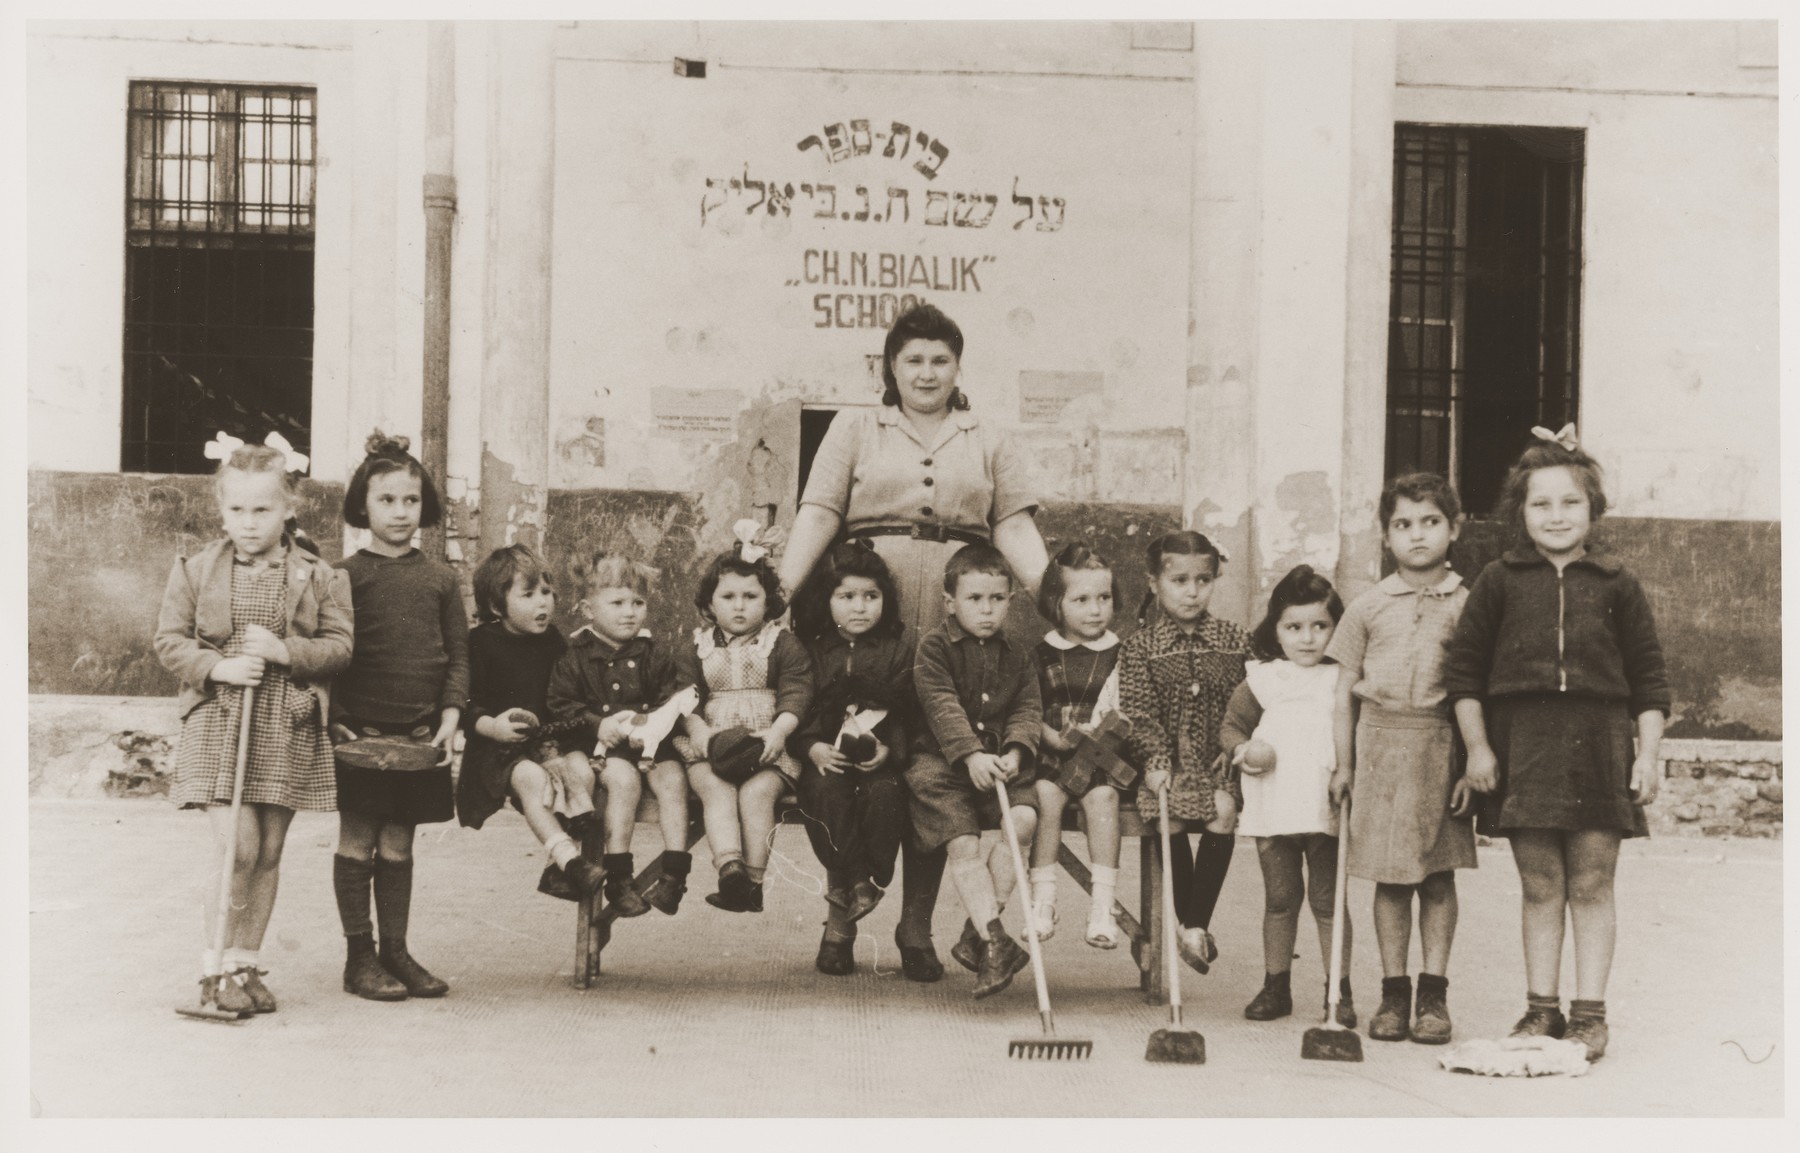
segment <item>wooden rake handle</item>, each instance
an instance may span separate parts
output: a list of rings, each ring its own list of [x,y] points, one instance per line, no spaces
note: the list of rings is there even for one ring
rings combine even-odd
[[[1040,951],[1034,905],[1029,888],[1029,879],[1020,845],[1010,820],[1010,805],[1004,780],[996,779],[994,785],[999,804],[1000,826],[1009,848],[1016,876],[1016,884],[1025,912],[1028,951],[1032,962],[1038,1007],[1047,1034],[1054,1032],[1053,1019],[1046,978]]]

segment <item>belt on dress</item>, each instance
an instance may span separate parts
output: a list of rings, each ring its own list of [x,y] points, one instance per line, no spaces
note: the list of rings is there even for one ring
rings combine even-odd
[[[914,539],[938,542],[958,541],[966,543],[990,543],[985,535],[973,531],[936,524],[913,524],[909,525],[891,525],[862,528],[846,534],[848,538],[882,536],[906,536]]]

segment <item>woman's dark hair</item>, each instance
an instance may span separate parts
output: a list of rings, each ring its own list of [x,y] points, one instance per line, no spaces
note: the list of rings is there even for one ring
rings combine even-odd
[[[1165,557],[1173,555],[1207,556],[1214,559],[1216,573],[1228,558],[1223,550],[1203,534],[1193,530],[1174,530],[1154,539],[1147,548],[1147,575],[1153,580],[1161,573]],[[1155,591],[1148,588],[1139,605],[1137,620],[1140,627],[1147,623],[1149,610],[1155,603]]]
[[[830,611],[830,600],[844,577],[860,577],[873,581],[883,598],[881,614],[868,635],[898,638],[903,628],[898,592],[890,570],[865,538],[852,538],[832,546],[809,579],[796,594],[794,600],[794,630],[799,639],[810,642],[834,634],[836,627]]]
[[[1386,485],[1379,499],[1378,510],[1380,531],[1384,536],[1399,499],[1403,498],[1422,503],[1433,503],[1442,513],[1454,528],[1461,516],[1462,510],[1458,495],[1448,479],[1437,473],[1419,472],[1396,477]]]
[[[1533,472],[1552,467],[1567,467],[1588,498],[1591,521],[1598,521],[1609,508],[1603,485],[1602,470],[1597,461],[1580,447],[1571,449],[1553,441],[1534,440],[1523,452],[1504,480],[1497,508],[1502,523],[1510,526],[1520,539],[1526,539],[1523,513],[1530,476]]]
[[[1051,560],[1042,577],[1036,606],[1040,615],[1061,630],[1064,626],[1061,614],[1061,601],[1067,589],[1066,571],[1107,571],[1111,576],[1111,592],[1116,610],[1123,602],[1116,572],[1109,560],[1095,552],[1085,543],[1077,541],[1067,545]]]
[[[964,337],[956,323],[932,304],[920,304],[899,315],[886,336],[882,361],[882,377],[885,387],[881,403],[891,407],[899,407],[901,400],[893,367],[894,359],[910,340],[939,341],[947,345],[959,362],[964,346]],[[965,410],[969,408],[968,400],[959,388],[953,391],[949,401],[949,408]]]
[[[342,519],[352,527],[367,529],[369,525],[367,511],[368,489],[372,478],[393,472],[405,471],[419,479],[421,487],[420,527],[429,528],[439,524],[442,516],[442,506],[435,484],[423,465],[409,453],[410,441],[405,437],[388,437],[377,428],[365,443],[366,456],[352,476],[345,493]]]
[[[728,574],[755,578],[764,589],[766,601],[765,622],[781,617],[786,608],[786,601],[782,595],[778,576],[763,557],[751,563],[743,559],[737,545],[714,559],[703,576],[694,597],[694,603],[703,620],[713,624],[717,623],[712,614],[711,601],[723,576]]]
[[[1283,656],[1278,637],[1278,628],[1281,616],[1289,608],[1315,604],[1324,604],[1334,624],[1342,619],[1344,608],[1341,598],[1329,580],[1316,572],[1311,565],[1302,564],[1291,570],[1275,585],[1270,594],[1267,613],[1250,635],[1252,654],[1259,660],[1273,660]]]

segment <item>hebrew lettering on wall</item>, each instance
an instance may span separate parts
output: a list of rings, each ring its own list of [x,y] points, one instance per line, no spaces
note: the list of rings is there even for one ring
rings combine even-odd
[[[916,221],[923,226],[982,229],[998,223],[1017,231],[1029,225],[1035,232],[1052,233],[1063,230],[1067,203],[1061,196],[1021,194],[1016,176],[1009,194],[937,187],[911,187],[897,183],[828,183],[763,177],[745,163],[736,174],[705,178],[699,206],[701,228],[716,222],[722,213],[810,218],[856,224],[913,224],[915,196],[921,208]]]

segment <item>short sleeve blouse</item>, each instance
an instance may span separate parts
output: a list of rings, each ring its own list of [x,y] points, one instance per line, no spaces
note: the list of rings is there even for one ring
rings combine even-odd
[[[1015,513],[1035,510],[1039,504],[1026,461],[1010,439],[985,426],[970,411],[951,411],[928,444],[896,407],[842,411],[827,430],[815,457],[801,504],[821,507],[839,516],[847,533],[878,526],[932,524],[983,532]]]
[[[1410,713],[1443,713],[1446,709],[1444,666],[1447,645],[1469,594],[1458,574],[1449,573],[1436,585],[1422,590],[1411,587],[1397,573],[1389,575],[1349,605],[1326,650],[1326,656],[1358,676],[1352,691],[1360,699],[1389,710]]]

